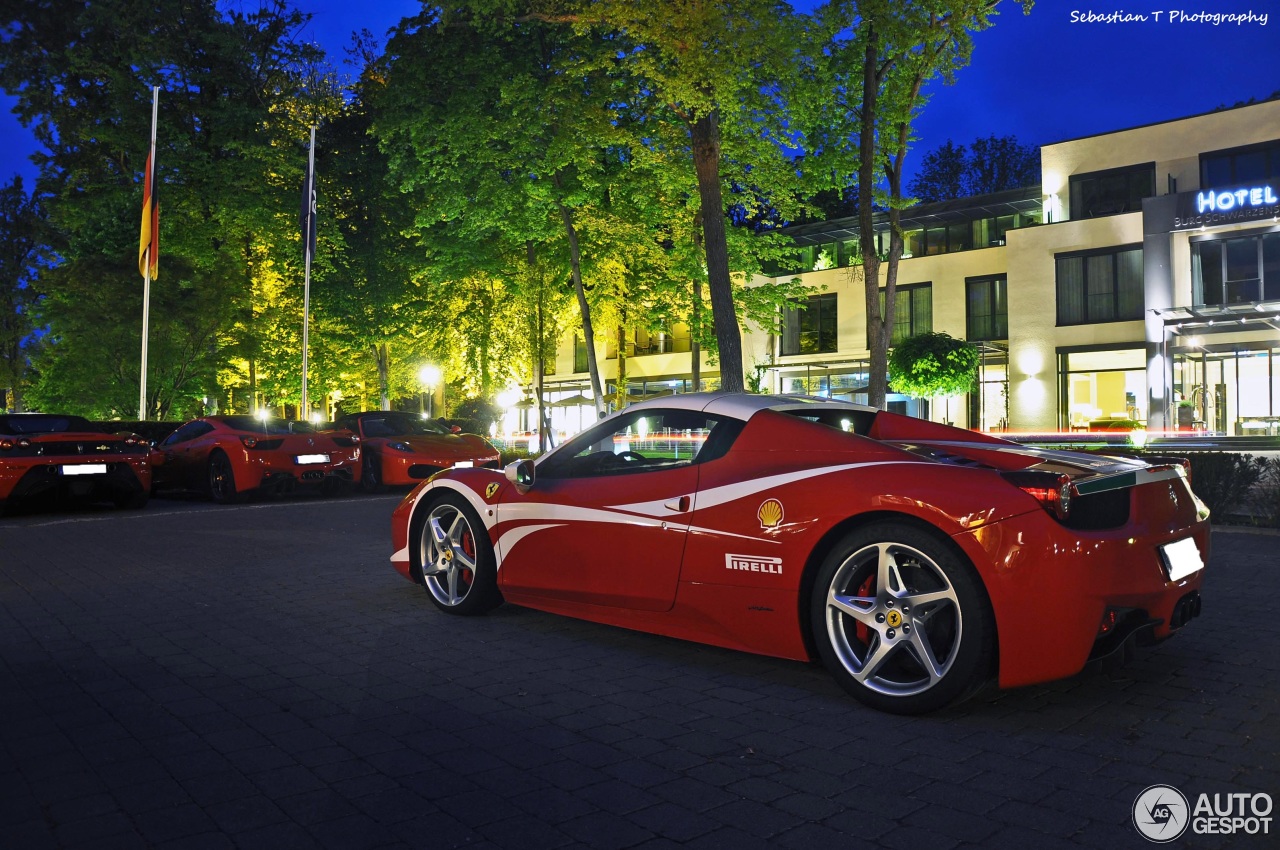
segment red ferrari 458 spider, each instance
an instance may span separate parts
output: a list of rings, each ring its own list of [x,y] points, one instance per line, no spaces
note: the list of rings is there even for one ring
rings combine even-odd
[[[500,452],[479,435],[459,433],[414,413],[393,411],[371,411],[343,416],[334,423],[335,427],[360,435],[364,456],[360,485],[366,492],[377,492],[385,485],[405,485],[417,483],[445,468],[490,466],[497,468]]]
[[[1166,639],[1199,613],[1201,584],[1210,544],[1208,511],[1192,492],[1183,465],[1033,449],[988,436],[852,404],[816,399],[735,394],[688,394],[643,402],[613,415],[535,461],[515,462],[502,473],[480,468],[443,471],[411,492],[392,515],[393,566],[426,589],[435,606],[458,615],[480,613],[502,601],[635,629],[790,659],[820,658],[848,692],[873,707],[899,713],[928,712],[961,698],[993,678],[1004,688],[1061,678],[1129,644]]]
[[[247,415],[210,416],[185,423],[162,441],[152,453],[156,489],[184,489],[207,493],[214,502],[232,503],[253,492],[286,492],[300,485],[318,486],[326,495],[337,495],[360,477],[359,437],[344,431],[318,433],[310,423],[290,420],[263,420]]]
[[[24,500],[41,498],[110,500],[120,507],[139,508],[147,504],[152,480],[148,444],[135,434],[125,432],[111,433],[81,417],[57,414],[26,413],[0,415],[0,508]]]

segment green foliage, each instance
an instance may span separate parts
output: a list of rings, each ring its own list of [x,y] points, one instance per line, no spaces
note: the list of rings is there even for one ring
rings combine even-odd
[[[1215,520],[1220,522],[1231,512],[1239,512],[1248,508],[1251,491],[1268,470],[1265,460],[1252,455],[1223,452],[1195,452],[1187,455],[1191,465],[1191,481],[1194,492],[1209,508]]]
[[[1020,144],[1014,135],[998,137],[993,136],[975,139],[968,147],[954,144],[950,139],[924,156],[919,170],[908,191],[921,202],[938,202],[1039,184],[1039,150],[1034,146]]]
[[[15,175],[11,182],[0,189],[0,410],[9,408],[20,411],[23,407],[23,390],[27,382],[28,358],[37,344],[31,335],[35,329],[34,314],[39,305],[39,295],[34,287],[38,269],[46,254],[44,209],[39,199],[24,190],[22,178]]]
[[[978,348],[970,343],[956,339],[945,333],[935,332],[914,336],[896,345],[889,355],[889,381],[895,391],[919,398],[962,394],[971,390],[975,384],[980,355]]]

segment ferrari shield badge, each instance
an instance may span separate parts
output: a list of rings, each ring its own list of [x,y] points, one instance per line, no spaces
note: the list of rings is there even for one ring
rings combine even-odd
[[[492,499],[497,492],[500,486],[499,482],[491,482],[486,486],[485,493],[486,499]]]
[[[784,515],[783,506],[780,501],[773,499],[769,499],[762,503],[757,512],[757,517],[761,524],[761,528],[766,530],[778,527],[782,522]]]

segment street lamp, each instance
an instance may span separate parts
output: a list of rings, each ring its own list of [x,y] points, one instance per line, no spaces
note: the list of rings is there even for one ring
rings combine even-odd
[[[433,396],[434,388],[439,385],[442,378],[442,372],[438,367],[429,364],[421,367],[418,376],[423,389],[421,412],[424,418],[430,418],[432,413],[426,400],[428,396]]]

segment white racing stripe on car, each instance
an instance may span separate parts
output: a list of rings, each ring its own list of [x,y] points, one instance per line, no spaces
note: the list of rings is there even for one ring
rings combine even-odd
[[[714,507],[754,495],[798,481],[856,468],[885,465],[919,463],[915,461],[900,461],[894,460],[843,464],[779,474],[725,485],[698,492],[695,497],[694,509],[699,510]],[[665,504],[669,499],[611,506],[612,510],[628,511],[658,517],[682,516],[688,513],[669,508]]]
[[[560,527],[563,523],[556,524],[529,525],[507,531],[500,536],[495,547],[495,552],[498,568],[500,569],[505,556],[520,540],[534,532],[550,528]]]

